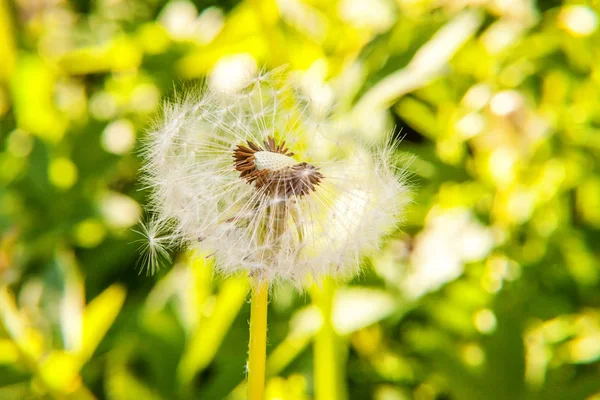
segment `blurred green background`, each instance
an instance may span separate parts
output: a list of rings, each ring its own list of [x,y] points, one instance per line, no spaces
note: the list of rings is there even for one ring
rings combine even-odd
[[[337,350],[346,385],[339,398],[388,400],[473,399],[600,399],[600,41],[598,0],[578,2],[511,0],[193,0],[0,0],[0,399],[243,399],[249,312],[246,280],[213,278],[211,262],[177,255],[173,266],[151,277],[139,272],[135,231],[145,195],[137,182],[139,143],[165,97],[172,96],[173,90],[208,79],[225,86],[254,70],[285,65],[300,76],[303,88],[318,104],[335,108],[345,124],[372,141],[393,129],[402,141],[398,152],[415,192],[401,230],[387,241],[381,253],[365,262],[364,275],[336,290],[333,323],[340,337]],[[268,399],[305,400],[314,398],[313,340],[321,321],[309,294],[279,286],[269,304]]]

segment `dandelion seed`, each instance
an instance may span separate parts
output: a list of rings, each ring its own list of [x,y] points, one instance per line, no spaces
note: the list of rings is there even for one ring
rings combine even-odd
[[[140,230],[133,230],[143,237],[135,242],[141,242],[140,249],[141,258],[137,261],[140,268],[140,272],[145,268],[149,275],[156,273],[162,263],[167,262],[171,260],[168,250],[167,250],[172,240],[164,231],[164,225],[154,220],[140,223]]]
[[[151,272],[164,260],[167,247],[200,249],[215,258],[217,270],[226,275],[242,272],[269,282],[291,282],[301,288],[309,276],[318,280],[325,276],[348,278],[357,273],[360,257],[378,248],[381,238],[395,228],[408,198],[402,175],[391,164],[392,147],[387,146],[379,149],[367,148],[349,137],[338,135],[334,124],[318,115],[298,88],[271,72],[261,74],[239,90],[223,92],[208,88],[187,95],[164,106],[164,117],[150,134],[145,148],[143,172],[145,184],[152,191],[148,208],[155,221],[170,221],[160,225],[161,232],[168,228],[169,234],[160,239],[147,227],[146,257]]]

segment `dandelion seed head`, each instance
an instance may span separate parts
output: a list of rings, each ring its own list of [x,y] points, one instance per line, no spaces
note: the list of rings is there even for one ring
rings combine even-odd
[[[148,137],[144,151],[143,180],[151,194],[148,208],[152,223],[143,225],[147,240],[145,260],[151,264],[149,270],[155,270],[169,248],[200,250],[214,257],[217,270],[226,276],[242,272],[274,283],[286,281],[302,287],[309,277],[319,279],[325,276],[349,278],[358,272],[360,257],[378,249],[383,236],[395,230],[408,199],[408,191],[402,173],[393,168],[391,147],[366,148],[348,135],[340,137],[333,119],[317,115],[306,96],[279,71],[262,73],[237,90],[219,91],[209,86],[197,92],[188,93],[165,105],[163,115]]]

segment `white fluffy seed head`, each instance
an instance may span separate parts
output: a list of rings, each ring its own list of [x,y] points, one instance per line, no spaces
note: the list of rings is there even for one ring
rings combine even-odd
[[[299,287],[308,282],[308,277],[319,279],[325,276],[349,278],[358,272],[360,257],[378,248],[382,237],[395,229],[409,197],[402,175],[391,163],[392,147],[386,146],[378,149],[366,148],[348,136],[339,135],[331,118],[324,120],[313,114],[313,108],[297,87],[273,73],[260,75],[240,91],[221,93],[207,88],[166,104],[163,117],[149,136],[144,153],[143,178],[151,193],[148,209],[152,216],[142,227],[147,238],[146,255],[152,270],[161,259],[167,259],[165,249],[194,249],[215,257],[217,271],[227,275],[243,272],[271,282],[290,282]]]

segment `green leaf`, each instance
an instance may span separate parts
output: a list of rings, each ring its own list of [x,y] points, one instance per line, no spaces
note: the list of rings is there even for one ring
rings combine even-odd
[[[84,310],[83,323],[83,331],[82,348],[78,355],[80,365],[82,365],[90,359],[103,338],[113,323],[122,307],[126,294],[125,288],[116,283],[108,288],[88,304]]]

